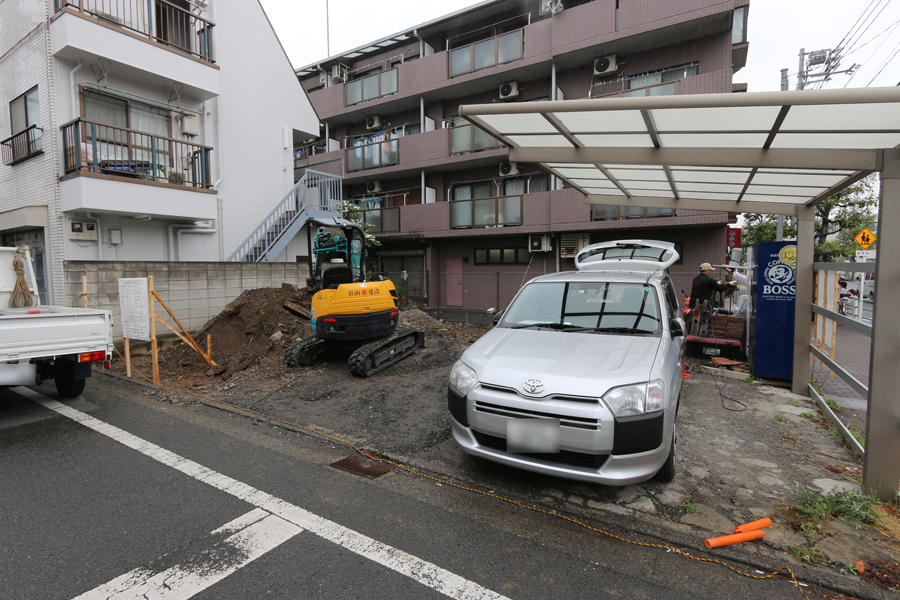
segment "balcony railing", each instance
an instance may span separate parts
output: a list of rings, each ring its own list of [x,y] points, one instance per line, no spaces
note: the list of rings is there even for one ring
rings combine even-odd
[[[450,50],[450,78],[455,77],[498,65],[522,59],[523,55],[523,28]]]
[[[397,69],[395,68],[351,81],[346,84],[346,105],[348,106],[375,99],[384,96],[394,94],[398,92],[398,80]]]
[[[210,153],[212,148],[175,139],[163,137],[130,129],[115,127],[101,123],[78,119],[61,126],[65,172],[87,172],[113,175],[124,178],[152,181],[202,189],[210,188]]]
[[[661,208],[650,208],[622,205],[624,206],[608,205],[592,205],[592,220],[597,221],[657,217],[673,217],[677,216],[675,209]]]
[[[451,228],[482,228],[504,226],[517,226],[523,224],[523,199],[521,195],[490,198],[452,201],[451,210]]]
[[[181,8],[164,0],[54,0],[56,10],[70,8],[145,36],[154,41],[176,49],[208,62],[214,62],[212,30],[214,23]]]
[[[11,166],[43,153],[42,144],[42,128],[33,125],[0,143],[2,147],[2,159],[4,165]]]
[[[450,135],[450,156],[499,148],[504,146],[499,141],[482,130],[470,124],[464,125],[456,125],[451,128]]]
[[[358,140],[356,146],[347,148],[347,171],[351,172],[399,164],[399,139],[384,139],[387,134],[380,134],[370,138]]]
[[[367,232],[374,234],[390,232],[400,232],[400,207],[389,208],[369,209],[363,211],[363,218],[365,223],[371,226]]]

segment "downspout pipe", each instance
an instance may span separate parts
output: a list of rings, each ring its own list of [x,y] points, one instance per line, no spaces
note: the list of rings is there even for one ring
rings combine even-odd
[[[76,66],[69,72],[70,86],[70,92],[72,95],[71,108],[72,106],[72,120],[76,119],[79,115],[78,104],[78,96],[75,90],[75,74],[83,67],[83,61],[79,59]]]
[[[419,57],[422,58],[424,57],[424,40],[418,33],[417,29],[414,29],[412,33],[413,37],[417,38],[419,41]]]

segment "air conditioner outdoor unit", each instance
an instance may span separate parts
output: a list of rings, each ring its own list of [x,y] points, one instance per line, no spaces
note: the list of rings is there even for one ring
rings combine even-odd
[[[366,186],[367,190],[366,189],[367,193],[376,193],[381,192],[383,188],[381,180],[372,180],[367,182]]]
[[[500,99],[513,99],[517,98],[519,94],[518,82],[514,81],[502,84],[499,89],[499,95]]]
[[[615,55],[610,55],[594,60],[594,75],[605,75],[613,73],[617,70],[617,63]]]
[[[550,235],[542,234],[544,235],[529,235],[529,252],[533,253],[540,252],[548,252],[552,250],[552,241]]]
[[[339,79],[346,83],[349,76],[349,66],[341,64],[337,64],[332,66],[331,76],[335,79]]]
[[[501,162],[499,168],[499,174],[502,176],[512,176],[518,174],[518,168],[517,163],[513,162]]]
[[[378,115],[372,115],[366,118],[366,128],[369,130],[380,129],[382,125],[381,117]]]

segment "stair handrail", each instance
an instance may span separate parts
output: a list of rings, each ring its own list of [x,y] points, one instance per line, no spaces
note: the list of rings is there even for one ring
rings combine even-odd
[[[310,208],[310,203],[306,197],[306,191],[310,189],[318,190],[320,184],[334,181],[341,182],[343,177],[308,169],[305,174],[292,188],[278,205],[272,210],[255,230],[239,245],[236,251],[229,256],[226,262],[241,262],[261,241],[263,247],[260,255],[255,262],[259,262],[267,256],[269,248],[276,242],[284,229],[304,212]],[[320,203],[317,196],[313,209],[333,212],[339,212],[339,205],[341,201],[341,195],[339,189],[337,194],[325,194],[324,203]],[[266,235],[278,222],[283,215],[291,209],[296,211],[290,222],[270,241],[266,240]]]

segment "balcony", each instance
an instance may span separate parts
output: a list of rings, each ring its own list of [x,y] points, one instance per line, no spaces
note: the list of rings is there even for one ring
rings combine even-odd
[[[451,229],[518,226],[523,224],[523,196],[509,196],[467,200],[456,200],[451,203]]]
[[[187,10],[165,0],[118,0],[114,3],[103,0],[54,0],[56,11],[67,9],[83,15],[97,18],[101,22],[119,27],[174,50],[185,53],[199,60],[214,64],[213,45],[213,23]]]
[[[42,144],[42,137],[43,129],[33,125],[0,143],[2,147],[2,160],[4,165],[10,166],[18,164],[43,153]]]
[[[400,220],[401,210],[400,206],[391,208],[381,208],[362,210],[363,222],[370,226],[367,232],[373,234],[401,232]]]
[[[349,106],[376,99],[384,96],[396,94],[398,91],[398,85],[397,68],[389,70],[367,76],[357,80],[351,81],[346,84],[346,106]]]
[[[346,149],[347,171],[352,172],[391,166],[399,164],[399,138],[392,137],[392,135],[382,132],[377,134],[357,139],[355,146]]]
[[[487,150],[492,150],[504,147],[499,141],[482,130],[464,121],[457,120],[453,122],[450,132],[450,155],[454,156]]]
[[[523,48],[524,28],[509,32],[450,50],[450,77],[452,78],[522,59],[523,55]]]

